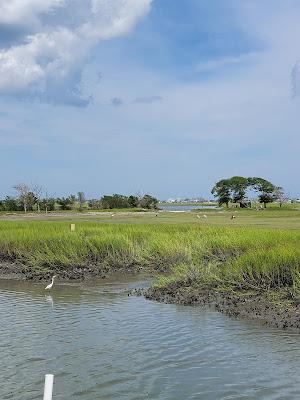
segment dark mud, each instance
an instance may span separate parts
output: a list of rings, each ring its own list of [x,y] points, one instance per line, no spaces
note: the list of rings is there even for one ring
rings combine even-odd
[[[139,265],[133,264],[122,266],[118,264],[104,264],[74,265],[54,266],[36,269],[23,265],[18,261],[4,259],[0,259],[0,279],[12,279],[38,281],[48,281],[53,275],[57,275],[58,279],[65,281],[81,281],[85,279],[89,279],[93,277],[98,278],[105,278],[117,273],[120,274],[139,273],[142,269]]]
[[[193,289],[189,287],[181,287],[175,285],[167,288],[151,288],[143,293],[146,298],[160,302],[207,307],[212,307],[220,312],[230,316],[255,320],[263,324],[299,333],[300,331],[300,306],[291,301],[284,299],[280,300],[278,293],[230,292],[222,292],[214,290],[207,290]]]

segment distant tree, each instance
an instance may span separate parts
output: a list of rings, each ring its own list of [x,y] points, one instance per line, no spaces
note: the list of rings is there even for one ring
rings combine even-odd
[[[246,191],[249,189],[253,189],[257,191],[259,200],[266,208],[266,204],[273,201],[276,197],[275,192],[276,187],[270,182],[262,178],[255,177],[253,178],[247,178],[239,176],[235,176],[230,178],[221,180],[216,183],[212,189],[212,194],[217,198],[220,205],[224,204],[228,205],[230,201],[234,203],[239,203],[241,208],[249,206],[247,201],[246,203]]]
[[[95,199],[91,199],[88,201],[88,205],[90,209],[94,210],[98,210],[103,208],[102,205],[102,204],[101,200]]]
[[[228,179],[222,179],[215,184],[211,192],[217,199],[220,206],[221,205],[226,204],[227,208],[231,199],[230,187],[229,184]]]
[[[20,203],[20,201],[13,197],[7,196],[6,197],[3,201],[2,199],[2,207],[3,211],[17,211],[22,210],[22,206]]]
[[[137,196],[131,195],[128,198],[128,202],[130,207],[133,208],[134,208],[138,207],[139,203],[139,198]]]
[[[215,184],[211,192],[217,198],[219,205],[226,204],[227,208],[230,201],[235,203],[239,203],[241,207],[245,205],[245,196],[248,185],[248,179],[243,177],[235,176],[227,179],[222,179]]]
[[[40,204],[43,192],[44,192],[44,188],[41,185],[37,184],[33,184],[31,189],[36,199],[37,211],[40,212]]]
[[[240,207],[244,207],[245,201],[246,191],[249,183],[248,179],[240,176],[235,176],[229,179],[229,184],[233,203],[239,203]]]
[[[26,213],[28,209],[29,202],[31,197],[30,193],[30,189],[29,186],[24,183],[19,183],[13,187],[18,193],[19,199],[23,206],[24,212]]]
[[[139,203],[142,208],[153,209],[157,209],[158,207],[158,199],[148,194],[145,194],[139,201]]]
[[[71,208],[74,206],[77,200],[75,195],[71,194],[70,196],[69,194],[68,200],[69,198],[69,202],[71,206]]]
[[[71,210],[73,207],[76,200],[76,197],[73,195],[69,195],[71,196],[64,198],[66,197],[58,198],[56,199],[56,203],[57,203],[61,210]]]
[[[286,201],[287,201],[287,197],[282,187],[275,187],[274,194],[274,199],[279,202],[279,205],[281,209],[283,203]]]
[[[249,178],[249,181],[252,187],[259,193],[258,198],[259,198],[259,202],[264,204],[264,208],[266,208],[267,204],[273,202],[276,198],[275,192],[276,188],[277,187],[270,182],[262,178],[255,177],[253,178]]]
[[[27,207],[29,208],[26,208],[30,211],[34,210],[34,206],[36,205],[38,201],[35,195],[31,190],[28,194],[28,196],[27,201],[28,199]]]
[[[79,206],[79,210],[82,211],[84,203],[86,202],[85,196],[84,192],[78,192],[78,198]]]
[[[105,195],[101,198],[101,202],[104,209],[124,208],[128,208],[129,206],[128,198],[125,196],[118,194],[114,194],[112,195]]]
[[[48,194],[46,191],[45,196],[41,201],[41,206],[43,210],[47,213],[49,211],[53,211],[55,208],[56,200],[54,198],[50,198],[49,199]]]

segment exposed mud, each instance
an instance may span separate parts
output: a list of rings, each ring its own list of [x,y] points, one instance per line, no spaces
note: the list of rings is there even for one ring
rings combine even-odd
[[[212,307],[220,312],[230,316],[258,320],[261,324],[272,326],[300,333],[300,306],[291,301],[283,300],[278,300],[277,295],[273,301],[270,293],[228,292],[222,292],[214,290],[205,290],[193,289],[189,287],[182,287],[176,285],[166,288],[151,288],[143,293],[145,297],[149,299],[167,303],[173,303],[187,305]]]
[[[18,261],[0,259],[0,279],[16,279],[21,280],[44,281],[49,281],[52,275],[57,275],[58,278],[64,281],[90,279],[91,277],[104,278],[108,277],[116,273],[121,274],[137,273],[141,271],[141,267],[139,265],[133,264],[122,266],[118,264],[94,264],[90,263],[87,265],[65,265],[46,267],[44,270],[40,268],[36,269],[23,265]]]

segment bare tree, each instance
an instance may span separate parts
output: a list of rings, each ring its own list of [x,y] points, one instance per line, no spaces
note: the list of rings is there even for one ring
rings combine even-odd
[[[46,189],[44,198],[45,206],[45,212],[48,213],[48,209],[49,197],[48,192]]]
[[[43,186],[42,186],[38,184],[32,184],[32,186],[31,190],[35,197],[36,197],[37,211],[40,212],[40,202],[42,198],[42,193],[43,195],[44,190]]]
[[[13,187],[18,193],[19,194],[19,198],[23,206],[25,214],[27,211],[29,200],[30,194],[30,190],[29,186],[24,183],[19,183]]]
[[[274,191],[274,195],[276,200],[279,202],[280,208],[281,208],[283,203],[287,201],[288,198],[284,191],[282,187],[276,187]]]

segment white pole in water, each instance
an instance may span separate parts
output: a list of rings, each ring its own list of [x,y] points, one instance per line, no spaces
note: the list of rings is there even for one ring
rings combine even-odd
[[[50,374],[46,374],[45,377],[44,395],[43,400],[52,400],[53,384],[54,379],[54,375]]]

